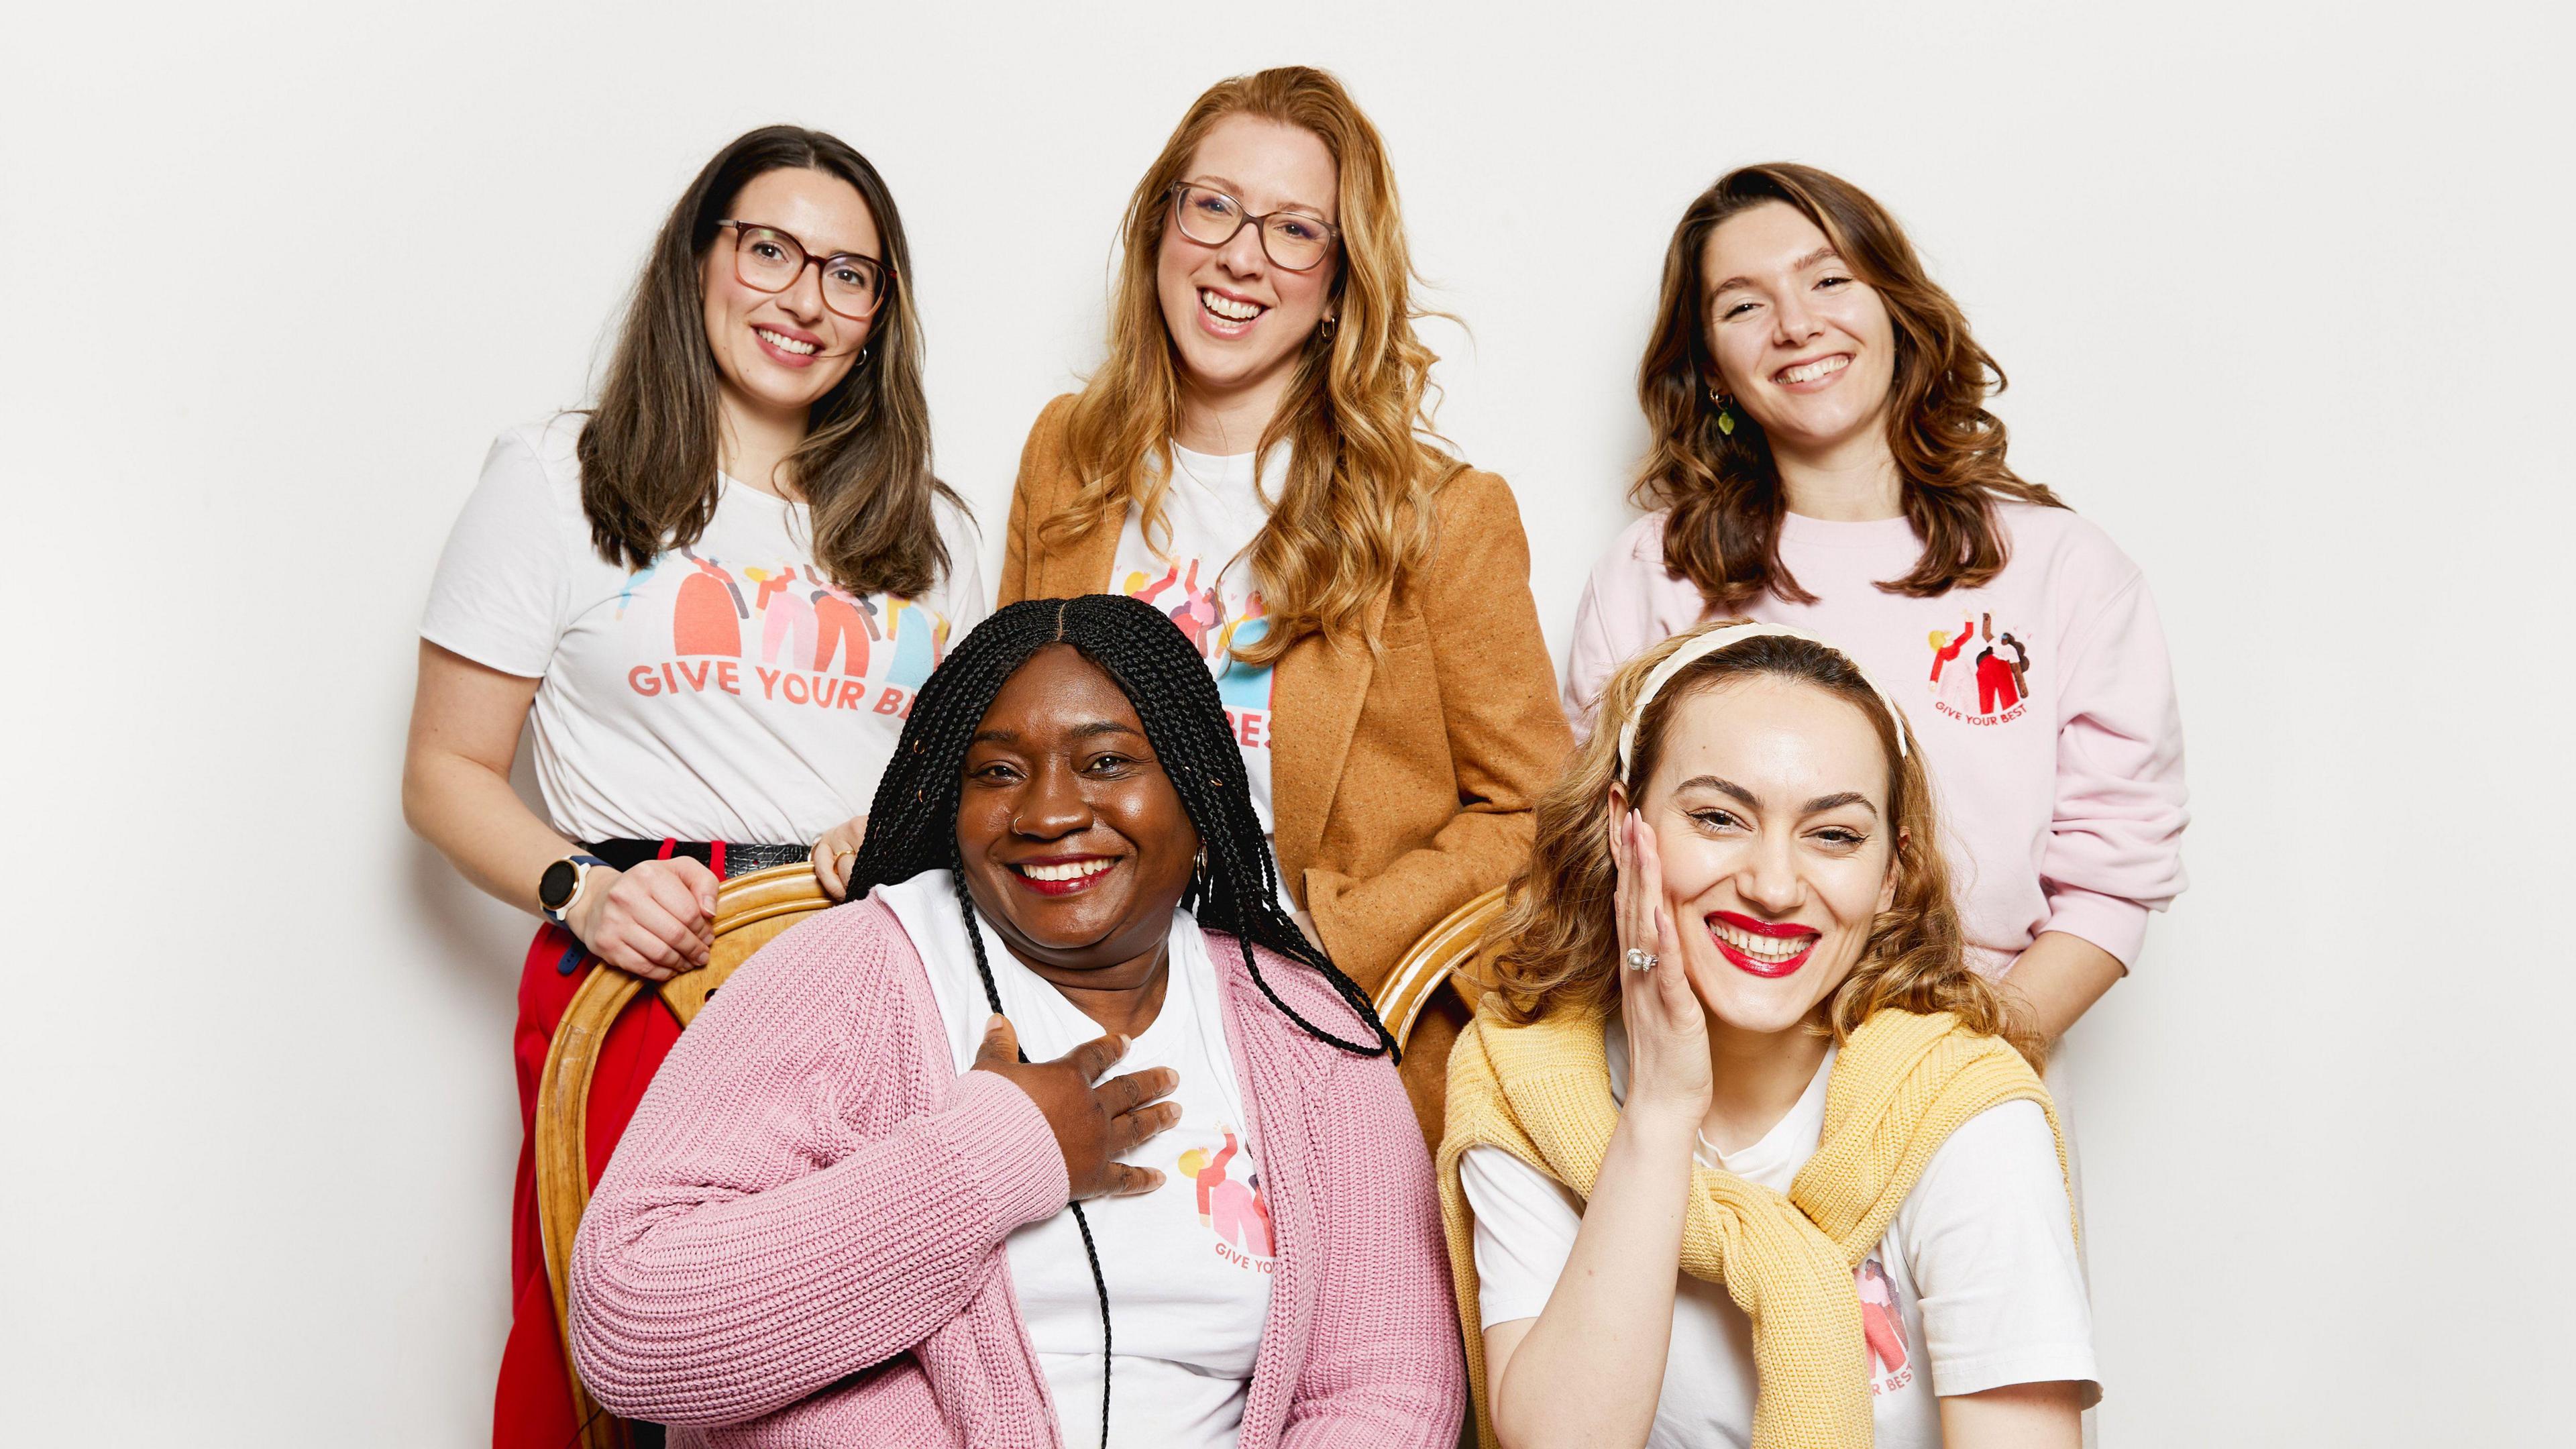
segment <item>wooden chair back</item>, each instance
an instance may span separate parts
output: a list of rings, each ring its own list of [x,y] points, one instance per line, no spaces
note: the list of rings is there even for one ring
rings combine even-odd
[[[599,1052],[611,1026],[648,983],[595,961],[555,1031],[540,1081],[535,1112],[534,1153],[541,1232],[546,1267],[584,1449],[625,1449],[626,1424],[600,1411],[587,1393],[570,1358],[567,1295],[570,1252],[591,1188],[585,1139],[588,1101]],[[799,862],[736,877],[720,885],[709,964],[661,983],[656,993],[684,1030],[733,972],[759,948],[804,917],[835,904],[820,891],[810,866]]]
[[[1373,1002],[1381,1020],[1401,1047],[1407,1042],[1425,1006],[1445,986],[1460,996],[1472,1011],[1482,990],[1458,969],[1480,956],[1503,913],[1505,893],[1499,886],[1471,900],[1430,929],[1399,961]]]

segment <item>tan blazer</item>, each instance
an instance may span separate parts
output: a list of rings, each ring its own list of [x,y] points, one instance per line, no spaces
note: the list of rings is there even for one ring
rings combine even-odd
[[[1281,658],[1273,674],[1271,735],[1274,823],[1280,871],[1291,895],[1313,916],[1330,956],[1372,995],[1408,947],[1449,912],[1508,879],[1530,851],[1535,798],[1555,780],[1572,746],[1530,590],[1528,548],[1513,495],[1500,477],[1468,470],[1442,488],[1432,560],[1400,589],[1380,598],[1368,618],[1383,653],[1306,636]],[[998,604],[1108,591],[1120,530],[1102,526],[1071,548],[1047,552],[1038,531],[1082,486],[1063,447],[1069,394],[1042,411],[1024,450],[1010,515]],[[1445,994],[1419,1019],[1401,1072],[1429,1142],[1440,1138],[1447,1054],[1469,1014]]]

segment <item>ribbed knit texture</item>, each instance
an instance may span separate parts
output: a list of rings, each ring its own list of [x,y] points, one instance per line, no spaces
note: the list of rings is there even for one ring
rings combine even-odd
[[[1961,1028],[1953,1015],[1881,1010],[1850,1036],[1832,1070],[1818,1149],[1784,1194],[1696,1163],[1679,1259],[1685,1273],[1723,1286],[1751,1321],[1759,1386],[1752,1432],[1754,1449],[1845,1449],[1873,1442],[1867,1354],[1854,1276],[1949,1133],[1988,1108],[2015,1100],[2035,1100],[2048,1117],[2064,1171],[2064,1144],[2049,1095],[2028,1063],[2002,1041]],[[1589,1200],[1619,1116],[1607,1073],[1603,1021],[1581,1013],[1557,1013],[1525,1026],[1510,1026],[1487,1008],[1461,1036],[1449,1062],[1448,1126],[1438,1161],[1441,1201],[1482,1445],[1495,1449],[1474,1264],[1473,1221],[1457,1165],[1471,1146],[1499,1147]]]
[[[1063,1209],[1065,1164],[1040,1111],[1018,1088],[993,1073],[956,1071],[921,962],[889,911],[871,899],[834,909],[788,932],[741,968],[683,1036],[651,1087],[585,1214],[573,1256],[569,1304],[574,1351],[586,1385],[612,1413],[675,1425],[674,1445],[1058,1446],[1056,1416],[1015,1302],[1003,1242],[1015,1228]],[[1340,1052],[1304,1035],[1251,985],[1232,938],[1210,932],[1234,1058],[1277,1234],[1273,1294],[1239,1440],[1245,1446],[1454,1445],[1465,1396],[1428,1162],[1392,1065]],[[1261,951],[1273,989],[1312,1020],[1338,1021],[1350,1014],[1314,972]]]

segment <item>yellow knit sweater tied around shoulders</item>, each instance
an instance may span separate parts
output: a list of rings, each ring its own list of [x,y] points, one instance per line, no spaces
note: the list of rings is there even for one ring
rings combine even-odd
[[[1969,1031],[1951,1014],[1880,1009],[1846,1040],[1831,1072],[1819,1147],[1784,1194],[1696,1163],[1679,1259],[1683,1272],[1721,1284],[1750,1319],[1759,1384],[1752,1434],[1753,1449],[1847,1449],[1873,1442],[1868,1362],[1854,1272],[1881,1237],[1935,1153],[1953,1131],[1989,1108],[2015,1100],[2035,1100],[2047,1115],[2064,1172],[2066,1151],[2052,1101],[2029,1063],[2001,1039]],[[1609,1086],[1603,1019],[1563,1011],[1517,1027],[1499,1018],[1490,996],[1450,1055],[1446,1132],[1438,1157],[1438,1182],[1482,1446],[1495,1449],[1474,1258],[1472,1216],[1460,1182],[1459,1161],[1470,1146],[1500,1147],[1589,1201],[1620,1111]]]

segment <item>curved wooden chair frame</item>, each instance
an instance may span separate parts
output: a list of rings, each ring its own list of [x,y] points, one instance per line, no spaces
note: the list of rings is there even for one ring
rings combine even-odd
[[[1473,983],[1457,974],[1458,968],[1477,957],[1502,914],[1506,892],[1500,886],[1473,899],[1434,926],[1401,958],[1373,1002],[1380,1018],[1401,1047],[1407,1042],[1423,1010],[1445,982],[1472,1007],[1481,993]]]
[[[585,1138],[588,1102],[599,1051],[612,1025],[647,984],[639,978],[594,962],[556,1029],[541,1076],[535,1111],[534,1153],[541,1239],[583,1449],[622,1449],[629,1442],[624,1422],[602,1412],[589,1396],[570,1357],[567,1276],[572,1244],[591,1191]],[[797,862],[736,877],[720,885],[714,924],[715,941],[708,966],[670,978],[657,989],[661,1000],[685,1030],[709,998],[753,952],[805,916],[835,904],[820,891],[810,865]]]

